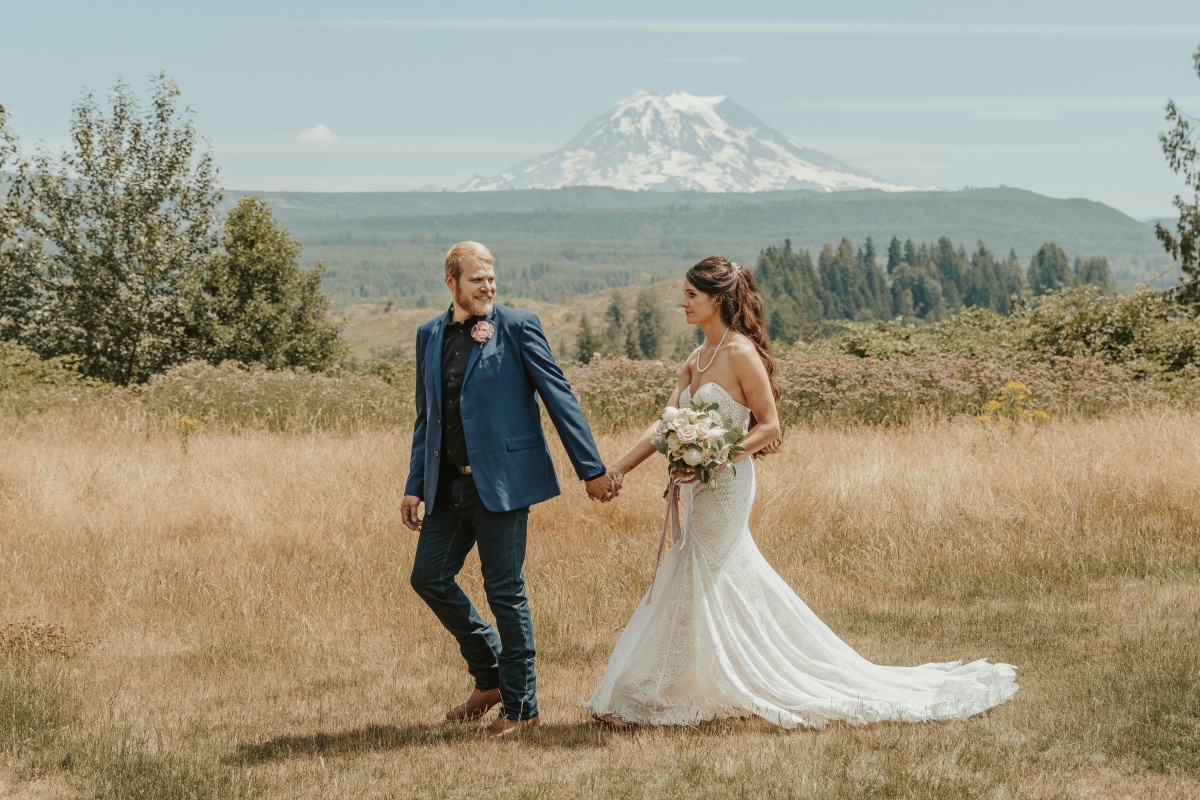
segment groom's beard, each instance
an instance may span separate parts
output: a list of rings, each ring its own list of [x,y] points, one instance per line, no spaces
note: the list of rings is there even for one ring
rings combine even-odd
[[[492,311],[494,304],[494,292],[472,294],[461,290],[456,282],[454,297],[457,306],[467,312],[469,316],[486,316]]]

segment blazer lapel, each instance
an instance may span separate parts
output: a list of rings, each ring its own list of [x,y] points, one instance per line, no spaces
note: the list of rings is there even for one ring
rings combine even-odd
[[[425,369],[427,386],[432,386],[435,399],[433,406],[439,417],[443,402],[442,355],[444,334],[446,323],[446,315],[442,315],[434,326],[427,344]]]

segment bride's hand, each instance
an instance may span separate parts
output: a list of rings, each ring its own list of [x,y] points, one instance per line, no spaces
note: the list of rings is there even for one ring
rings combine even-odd
[[[670,476],[672,480],[681,485],[694,483],[696,479],[694,469],[690,468],[675,468],[670,471]]]

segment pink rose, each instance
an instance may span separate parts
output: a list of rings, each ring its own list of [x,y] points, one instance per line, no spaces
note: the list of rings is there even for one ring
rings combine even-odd
[[[473,328],[471,333],[472,337],[481,347],[490,339],[493,334],[493,328],[487,320],[483,319],[478,321]]]
[[[687,444],[696,440],[699,433],[697,427],[691,424],[686,424],[681,426],[675,431],[681,444]]]

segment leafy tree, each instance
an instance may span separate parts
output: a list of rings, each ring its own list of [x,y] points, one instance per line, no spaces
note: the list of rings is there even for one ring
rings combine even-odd
[[[579,330],[576,341],[576,360],[582,364],[588,364],[599,350],[600,341],[593,331],[589,318],[585,313],[581,318]]]
[[[1200,141],[1192,129],[1196,120],[1180,111],[1173,100],[1168,100],[1165,118],[1175,126],[1169,131],[1158,136],[1168,163],[1173,171],[1182,176],[1189,189],[1195,192],[1195,196],[1190,203],[1178,194],[1173,202],[1180,215],[1173,232],[1156,223],[1156,235],[1172,258],[1180,262],[1183,279],[1200,280]],[[1200,47],[1192,56],[1196,73],[1200,77]],[[1194,283],[1191,297],[1200,297],[1200,289]]]
[[[44,150],[20,166],[10,197],[27,240],[48,245],[38,249],[45,262],[37,265],[47,293],[38,336],[28,343],[44,356],[76,354],[83,373],[121,384],[142,381],[187,356],[187,303],[202,268],[217,245],[217,205],[221,196],[210,154],[202,151],[188,109],[179,109],[176,85],[161,74],[152,80],[151,105],[144,110],[127,84],[119,81],[110,94],[111,114],[106,114],[90,91],[72,110],[71,147],[56,163]]]
[[[1059,291],[1072,285],[1073,276],[1069,259],[1061,247],[1053,243],[1044,243],[1032,258],[1029,266],[1028,279],[1035,295],[1041,295]]]
[[[649,285],[639,291],[636,304],[637,338],[638,348],[642,356],[648,359],[658,358],[665,333],[665,317],[660,299],[656,291]]]
[[[7,113],[0,104],[0,189],[5,190],[0,197],[0,340],[19,341],[32,348],[39,338],[39,324],[45,316],[47,298],[45,289],[44,264],[41,242],[22,228],[20,210],[17,202],[17,185],[4,177],[6,168],[19,155],[18,139],[7,126]]]
[[[323,264],[304,271],[299,262],[301,246],[273,216],[265,199],[249,196],[242,198],[226,217],[221,252],[206,262],[198,296],[192,306],[193,333],[191,346],[198,349],[197,355],[215,364],[223,361],[258,362],[271,369],[301,367],[319,371],[334,365],[345,355],[340,326],[329,318],[329,298],[322,290]]]
[[[1078,286],[1092,286],[1098,289],[1103,295],[1115,295],[1117,291],[1117,285],[1111,274],[1111,272],[1107,259],[1103,257],[1095,257],[1082,261],[1076,259],[1074,270],[1074,284]]]

